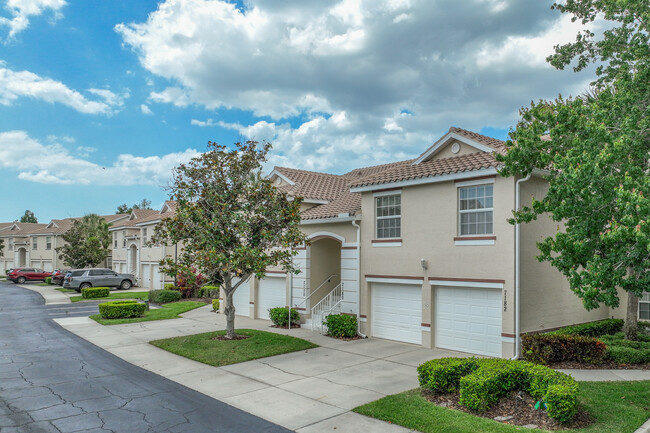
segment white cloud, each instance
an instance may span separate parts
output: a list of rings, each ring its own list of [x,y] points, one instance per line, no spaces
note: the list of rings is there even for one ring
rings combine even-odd
[[[7,26],[9,29],[7,39],[11,39],[17,34],[27,28],[29,24],[29,17],[43,14],[46,10],[50,10],[53,14],[54,19],[59,19],[62,15],[60,11],[66,4],[66,0],[6,0],[5,9],[11,14],[11,18],[0,17],[0,26]]]
[[[9,131],[0,133],[0,168],[4,171],[16,171],[19,179],[40,183],[70,185],[152,185],[159,186],[166,185],[171,177],[173,168],[199,155],[198,151],[191,149],[159,156],[140,157],[129,154],[120,154],[111,166],[103,166],[85,159],[97,149],[87,146],[78,146],[73,153],[59,143],[43,144],[32,138],[25,131]],[[39,155],[38,159],[32,156]]]
[[[241,9],[229,2],[218,0],[164,0],[145,22],[116,25],[116,30],[138,57],[142,67],[157,78],[149,97],[151,102],[211,110],[232,109],[248,111],[258,118],[248,124],[235,125],[209,120],[192,120],[192,125],[233,128],[245,136],[275,142],[272,158],[289,165],[342,171],[375,162],[379,163],[417,155],[452,125],[477,130],[486,125],[507,129],[516,123],[518,108],[533,100],[565,94],[584,84],[584,75],[554,70],[543,61],[557,43],[573,41],[576,31],[544,2],[523,2],[519,0],[343,0],[296,2],[273,0],[247,0]],[[413,115],[400,115],[405,108]]]
[[[145,104],[141,104],[140,107],[142,113],[146,115],[152,115],[154,114],[152,110]]]
[[[0,60],[0,104],[10,106],[18,99],[22,97],[37,99],[50,103],[59,103],[86,114],[101,114],[110,115],[123,105],[123,100],[129,94],[118,95],[106,89],[89,89],[88,92],[100,98],[100,100],[90,100],[79,92],[71,89],[61,82],[39,76],[29,71],[22,71],[16,72],[5,67],[5,63]]]

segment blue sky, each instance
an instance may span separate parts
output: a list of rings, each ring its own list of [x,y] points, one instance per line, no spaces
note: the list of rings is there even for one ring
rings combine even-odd
[[[237,4],[214,0],[83,0],[0,0],[0,190],[3,194],[0,221],[14,221],[30,208],[42,222],[89,213],[111,214],[120,203],[132,204],[148,197],[156,208],[168,197],[164,189],[173,167],[204,150],[209,140],[229,145],[240,139],[268,140],[274,144],[267,169],[279,165],[336,173],[417,156],[453,125],[503,139],[516,123],[520,107],[538,99],[578,93],[586,89],[591,74],[555,70],[543,61],[557,43],[572,41],[578,28],[550,7],[551,1],[525,2],[514,0],[421,1],[413,0],[356,0],[324,1],[252,0]]]

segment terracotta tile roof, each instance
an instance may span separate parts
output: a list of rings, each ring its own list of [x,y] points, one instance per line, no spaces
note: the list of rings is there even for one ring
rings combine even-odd
[[[17,222],[12,224],[1,231],[0,232],[0,236],[7,237],[22,237],[27,236],[32,233],[42,228],[47,226],[47,224],[33,223],[21,223]],[[19,230],[12,230],[12,228],[15,224]]]
[[[275,167],[275,169],[295,183],[294,185],[282,185],[277,188],[291,196],[302,197],[306,199],[331,200],[335,199],[341,192],[349,184],[349,180],[342,175],[336,175],[282,167]]]
[[[170,212],[175,212],[177,208],[177,201],[173,200],[166,200],[164,204],[168,209],[169,207]]]
[[[11,227],[14,223],[12,222],[8,223],[0,223],[0,230],[2,230]]]
[[[475,132],[456,127],[450,127],[449,132],[453,132],[463,136],[484,145],[488,146],[492,148],[500,153],[505,154],[506,151],[505,142],[494,138],[479,134]]]
[[[333,218],[342,213],[348,213],[353,216],[361,207],[361,194],[357,193],[351,193],[346,191],[332,201],[326,204],[316,206],[303,212],[301,216],[302,220],[316,219]]]
[[[350,187],[357,187],[381,184],[437,176],[441,175],[475,170],[498,166],[499,164],[491,153],[479,152],[477,153],[469,154],[440,159],[429,160],[416,165],[408,164],[399,165],[390,170],[385,171],[372,176],[366,177],[352,183]]]
[[[119,221],[114,223],[111,227],[111,229],[122,228],[135,227],[137,224],[149,219],[157,219],[160,215],[160,210],[142,209],[134,209],[131,214],[135,217],[132,220],[130,214],[129,219]]]

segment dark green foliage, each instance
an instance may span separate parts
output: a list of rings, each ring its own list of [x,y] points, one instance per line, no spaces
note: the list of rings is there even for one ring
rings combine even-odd
[[[207,285],[202,287],[201,287],[198,292],[198,297],[203,298],[219,298],[220,292],[220,287],[218,286]]]
[[[149,301],[155,303],[159,304],[163,304],[177,301],[181,299],[181,293],[176,290],[150,290],[149,293]]]
[[[605,344],[595,338],[578,335],[524,334],[521,338],[522,353],[525,359],[535,363],[546,364],[550,364],[570,361],[583,362],[596,365],[600,364],[604,361],[607,348]]]
[[[276,308],[269,309],[269,313],[271,321],[277,326],[282,327],[288,326],[289,322],[289,309],[285,307],[280,307]],[[292,308],[291,313],[291,325],[300,324],[300,317],[298,311]]]
[[[608,348],[607,353],[608,359],[620,364],[643,364],[650,363],[650,348],[642,349],[636,349],[631,347],[619,346],[613,346]]]
[[[80,219],[74,220],[71,228],[61,236],[66,243],[63,246],[55,248],[60,257],[69,267],[80,269],[88,267],[95,267],[104,260],[110,253],[111,235],[107,229],[111,226],[103,218],[95,214],[88,214]]]
[[[110,289],[107,287],[89,287],[81,289],[82,298],[88,299],[91,298],[97,298],[108,297],[110,293]]]
[[[459,389],[460,393],[459,403],[473,410],[480,411],[488,410],[501,397],[513,390],[522,390],[539,400],[546,402],[548,416],[564,424],[572,420],[577,411],[577,400],[578,386],[576,381],[569,376],[546,367],[526,362],[500,359],[454,358],[444,358],[429,361],[417,367],[421,386],[433,392],[446,393]],[[445,379],[445,373],[449,373],[449,379]]]
[[[624,321],[621,319],[606,319],[604,320],[569,326],[558,329],[558,330],[546,333],[546,335],[577,335],[591,337],[599,337],[605,335],[610,335],[618,333],[623,329]]]
[[[322,323],[327,326],[329,335],[338,338],[354,338],[357,334],[357,317],[348,315],[341,314],[339,315],[328,315]]]
[[[20,219],[21,224],[22,223],[38,223],[38,221],[34,213],[30,210],[26,210],[24,214]]]
[[[420,386],[438,393],[448,393],[458,391],[460,384],[460,379],[478,368],[478,364],[475,358],[460,359],[458,358],[442,358],[440,359],[432,360],[419,365],[417,369]]]
[[[138,317],[143,316],[146,308],[145,303],[139,303],[134,300],[121,300],[117,301],[113,301],[99,304],[99,312],[102,319],[117,319]]]

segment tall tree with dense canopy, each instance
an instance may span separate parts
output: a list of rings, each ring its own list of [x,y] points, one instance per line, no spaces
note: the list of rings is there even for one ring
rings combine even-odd
[[[26,210],[24,214],[20,219],[21,224],[22,223],[38,223],[38,221],[34,213],[30,210]]]
[[[74,221],[72,227],[61,236],[66,243],[64,246],[55,248],[60,258],[63,259],[65,264],[74,268],[94,267],[104,261],[110,252],[109,247],[111,243],[111,236],[108,230],[110,226],[103,218],[95,214],[88,214],[81,218]]]
[[[204,275],[208,283],[221,286],[225,294],[226,338],[235,338],[235,311],[233,296],[236,290],[252,276],[263,278],[268,267],[281,265],[287,272],[295,272],[292,257],[296,253],[293,248],[305,243],[305,237],[298,227],[300,220],[300,200],[289,201],[286,196],[275,188],[270,180],[260,176],[261,167],[271,146],[267,143],[248,142],[235,144],[234,150],[209,141],[207,152],[176,168],[170,189],[170,198],[177,201],[177,208],[174,216],[157,225],[152,241],[168,244],[180,243],[183,247],[176,264],[170,258],[161,262],[165,271],[174,273],[176,266],[195,267]]]
[[[579,72],[593,62],[597,64],[597,77],[589,94],[574,98],[558,98],[554,101],[541,101],[521,110],[521,118],[507,143],[508,154],[500,158],[504,164],[501,174],[525,176],[535,169],[545,170],[549,185],[547,196],[533,200],[532,206],[515,213],[514,221],[529,222],[542,213],[549,213],[554,220],[563,223],[564,229],[538,243],[540,260],[548,261],[567,277],[572,291],[582,299],[586,309],[593,309],[602,304],[617,308],[620,302],[618,289],[626,290],[628,297],[624,332],[627,339],[637,339],[638,298],[650,289],[650,128],[650,46],[649,42],[650,4],[647,0],[567,0],[565,4],[554,4],[555,8],[586,24],[602,16],[613,26],[598,37],[589,30],[579,34],[574,43],[555,47],[555,53],[546,60],[560,70],[577,60],[574,69]]]
[[[116,210],[116,214],[129,214],[135,209],[140,209],[151,210],[151,201],[145,198],[144,198],[139,202],[130,207],[125,204],[119,205]]]

